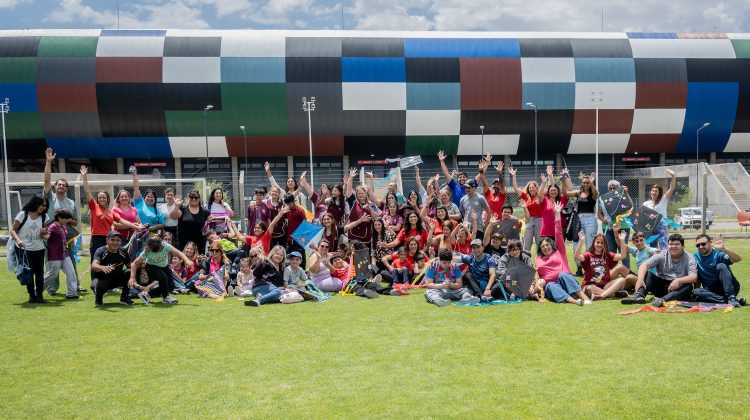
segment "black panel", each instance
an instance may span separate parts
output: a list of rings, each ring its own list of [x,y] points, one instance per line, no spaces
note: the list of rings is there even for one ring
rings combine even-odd
[[[43,132],[47,138],[84,137],[102,137],[99,116],[97,112],[42,112],[40,115],[40,120]]]
[[[164,95],[164,110],[202,110],[206,104],[213,104],[215,112],[222,109],[221,96],[221,83],[168,83],[163,85]]]
[[[403,39],[399,38],[344,38],[342,41],[342,56],[355,57],[404,57]]]
[[[658,58],[635,58],[636,82],[653,83],[683,83],[688,81],[685,59],[681,58],[668,58],[664,59]]]
[[[365,136],[370,135],[393,136],[405,136],[406,128],[406,110],[368,110],[366,111],[343,111],[344,116],[341,122],[344,131],[340,133],[347,136]]]
[[[108,83],[99,83],[96,86],[98,108],[103,111],[117,110],[121,110],[125,111],[134,109],[160,111],[165,110],[164,95],[164,90],[165,84],[147,83],[130,83],[126,84]]]
[[[45,150],[48,146],[45,139],[29,139],[17,140],[9,139],[7,143],[8,159],[38,159],[40,150]]]
[[[534,134],[534,113],[530,110],[461,110],[461,134],[470,135],[477,135],[481,134],[480,126],[486,126],[485,134]],[[574,110],[539,110],[538,115],[538,133],[544,133],[556,135],[561,134],[570,134],[572,131]]]
[[[301,97],[316,97],[316,107],[311,116],[311,122],[313,133],[323,135],[343,135],[343,125],[344,117],[342,101],[342,83],[286,83],[286,92],[288,132],[290,136],[308,134],[308,121],[307,114],[302,110]]]
[[[522,58],[531,57],[573,57],[573,51],[569,39],[519,39],[521,55]]]
[[[96,57],[40,57],[37,61],[37,81],[40,83],[94,83],[96,79],[95,71],[96,67]]]
[[[405,136],[346,136],[344,140],[344,153],[347,155],[359,155],[368,157],[372,154],[379,156],[390,156],[404,153],[405,147]]]
[[[686,59],[687,75],[689,82],[733,82],[742,81],[746,82],[750,81],[750,59]]]
[[[36,56],[40,39],[40,37],[0,37],[0,57],[31,57]]]
[[[460,64],[458,58],[406,58],[406,82],[429,83],[456,83],[460,82]]]
[[[164,57],[219,57],[221,48],[221,37],[166,37],[164,45]]]
[[[340,83],[342,80],[341,59],[330,57],[286,57],[286,83]]]
[[[746,133],[750,132],[750,82],[741,82],[739,85],[739,93],[738,102],[733,132],[741,132]]]
[[[632,50],[628,39],[570,39],[571,44],[574,57],[579,58],[632,58]]]
[[[130,110],[99,111],[99,117],[103,136],[108,137],[150,137],[167,136],[167,128],[165,116],[163,111],[143,110],[134,109]]]

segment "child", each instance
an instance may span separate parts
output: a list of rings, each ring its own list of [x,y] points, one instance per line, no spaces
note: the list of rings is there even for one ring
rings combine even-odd
[[[47,240],[47,260],[46,273],[44,276],[44,287],[51,295],[55,293],[59,285],[58,273],[61,269],[66,277],[66,299],[74,300],[79,299],[78,291],[79,287],[77,276],[72,262],[68,256],[66,243],[67,237],[67,226],[73,218],[70,212],[66,209],[61,208],[55,211],[54,220],[47,229],[49,237]]]
[[[285,287],[301,288],[304,289],[304,283],[309,280],[307,275],[304,270],[300,266],[302,259],[301,255],[298,251],[293,251],[288,254],[289,263],[284,272],[284,279]],[[300,280],[302,280],[303,284],[300,284]]]
[[[174,237],[172,233],[165,231],[163,234],[163,242],[168,244],[174,246]]]
[[[346,263],[340,254],[336,253],[330,257],[330,262],[332,266],[331,272],[331,276],[336,279],[340,280],[344,285],[348,284],[350,280],[350,272],[348,263]]]
[[[413,263],[407,259],[407,250],[404,246],[398,248],[397,252],[399,257],[390,263],[386,261],[387,267],[392,275],[394,284],[404,284],[409,283],[410,273],[413,272]]]
[[[173,275],[172,280],[172,285],[175,292],[182,294],[189,294],[189,290],[186,286],[186,282],[188,279],[188,271],[184,265],[182,260],[177,256],[173,256],[171,262],[170,267],[172,271]]]
[[[628,246],[628,250],[631,255],[635,257],[636,261],[636,268],[647,261],[650,257],[660,252],[660,249],[650,247],[645,244],[645,234],[642,232],[638,232],[631,238],[631,242],[636,246]],[[625,279],[626,281],[624,288],[629,289],[634,289],[637,281],[637,274],[631,270]],[[655,273],[655,269],[653,268],[649,270]]]
[[[131,291],[131,293],[136,293],[138,298],[139,298],[146,304],[151,304],[151,295],[150,297],[151,290],[158,286],[158,281],[149,279],[145,267],[145,265],[142,261],[137,264],[133,263],[131,270],[137,273],[133,281],[133,276],[131,276],[131,281],[129,281],[128,286],[136,292]]]
[[[213,230],[210,230],[205,233],[205,236],[208,244],[212,244],[217,241],[223,249],[224,253],[231,262],[235,262],[240,258],[245,256],[242,250],[239,250],[235,241],[228,239],[222,237]]]
[[[241,258],[239,264],[239,271],[237,274],[237,286],[235,289],[235,294],[239,294],[239,296],[244,298],[253,296],[252,293],[252,289],[254,281],[253,273],[251,267],[250,258]],[[251,249],[250,255],[254,257],[253,253],[259,253],[260,251],[256,249]]]

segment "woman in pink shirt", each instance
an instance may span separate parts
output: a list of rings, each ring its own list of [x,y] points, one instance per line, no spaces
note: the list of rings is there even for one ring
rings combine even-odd
[[[137,209],[131,205],[131,198],[129,192],[125,190],[119,190],[116,201],[112,211],[120,216],[121,219],[136,225],[140,225],[140,218]],[[121,234],[123,243],[127,242],[134,231],[134,230],[119,222],[114,222],[115,229]]]
[[[555,232],[555,226],[554,219],[555,221],[554,208],[555,204],[559,203],[562,209],[567,205],[567,198],[561,194],[561,189],[558,185],[553,183],[548,188],[543,201],[542,202],[542,213],[541,236],[544,237],[554,238]]]
[[[536,265],[539,279],[545,280],[545,295],[555,302],[565,302],[578,305],[591,304],[591,302],[582,291],[577,279],[570,273],[562,231],[560,212],[562,207],[558,202],[553,206],[554,216],[555,238],[554,242],[549,238],[543,238],[540,242],[537,249]],[[571,296],[578,296],[577,300]]]

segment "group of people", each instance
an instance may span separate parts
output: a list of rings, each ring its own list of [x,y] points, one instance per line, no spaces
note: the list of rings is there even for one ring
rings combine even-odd
[[[133,194],[121,189],[112,203],[107,191],[91,191],[85,166],[80,170],[90,216],[91,286],[98,306],[108,291],[120,288],[120,304],[132,305],[135,298],[147,303],[160,296],[164,304],[178,303],[173,295],[197,292],[205,296],[225,295],[241,297],[247,306],[300,302],[308,292],[347,292],[368,298],[407,294],[410,287],[424,287],[426,301],[442,307],[455,300],[468,304],[518,298],[509,288],[513,275],[509,267],[523,264],[537,273],[524,298],[584,305],[606,298],[619,298],[624,303],[645,303],[648,292],[656,296],[651,305],[660,306],[670,300],[696,300],[742,306],[738,283],[729,266],[742,258],[724,245],[722,237],[697,236],[695,255],[685,251],[682,235],[669,233],[665,222],[657,227],[658,239],[649,245],[643,232],[631,232],[601,210],[595,174],[583,174],[577,187],[566,168],[555,174],[553,167],[520,188],[514,168],[506,169],[489,155],[480,158],[475,176],[448,169],[443,151],[438,156],[442,171],[423,182],[416,165],[416,189],[405,194],[392,181],[382,198],[366,185],[354,185],[356,170],[352,168],[340,184],[311,187],[304,172],[298,180],[290,177],[280,186],[266,164],[268,186],[258,186],[247,208],[246,230],[240,231],[221,188],[213,188],[204,205],[199,190],[189,191],[186,202],[170,188],[165,189],[162,204],[153,190],[141,190],[136,170],[132,167]],[[51,183],[52,148],[45,151],[44,194],[32,197],[15,218],[10,235],[34,276],[27,286],[30,303],[44,303],[43,294],[55,295],[60,287],[60,270],[66,278],[66,299],[78,299],[83,290],[71,240],[80,230],[77,204],[67,196],[68,184],[64,178]],[[677,183],[674,172],[667,170],[672,180],[667,190],[655,184],[643,205],[666,216],[667,205]],[[322,227],[322,239],[314,244],[302,244],[293,239],[293,232],[308,218]],[[575,213],[581,226],[573,242],[575,273],[569,265],[564,232],[570,213]],[[523,215],[517,217],[509,201],[504,178],[506,171]],[[499,226],[512,226],[524,236],[511,237]],[[609,191],[622,187],[615,179],[608,182]],[[355,264],[355,256],[367,255],[366,259]],[[636,259],[634,270],[630,268],[630,255]],[[490,172],[497,174],[488,182]]]

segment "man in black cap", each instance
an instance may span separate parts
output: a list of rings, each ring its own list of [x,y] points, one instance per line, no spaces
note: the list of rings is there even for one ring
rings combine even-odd
[[[127,283],[130,273],[129,267],[131,262],[130,258],[127,252],[121,248],[122,241],[122,237],[118,231],[110,231],[107,236],[106,245],[97,249],[92,259],[91,271],[92,275],[92,287],[95,291],[95,304],[98,308],[103,305],[103,296],[109,290],[116,288],[121,288],[120,304],[129,306],[133,304],[129,296],[129,290]]]

